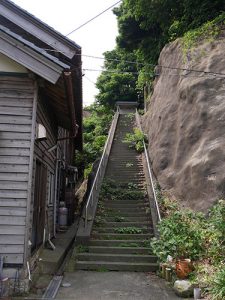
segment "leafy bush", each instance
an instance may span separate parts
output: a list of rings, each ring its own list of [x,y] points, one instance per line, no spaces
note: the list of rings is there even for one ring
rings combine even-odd
[[[107,137],[108,132],[112,119],[113,112],[110,108],[95,103],[85,109],[87,116],[84,117],[83,124],[83,130],[84,134],[83,135],[84,139],[83,152],[76,152],[75,157],[75,163],[77,167],[81,169],[85,167],[84,173],[84,177],[87,178],[87,177],[91,171],[92,165],[95,160],[100,156],[103,150]]]
[[[177,203],[167,198],[163,198],[161,194],[160,200],[160,204],[163,209],[164,218],[161,222],[158,227],[160,235],[159,239],[153,238],[151,241],[151,245],[154,253],[158,256],[161,261],[165,261],[168,255],[170,255],[175,259],[182,257],[192,259],[195,268],[191,280],[195,283],[203,287],[209,287],[210,292],[215,300],[220,300],[224,299],[225,294],[225,267],[224,263],[225,251],[225,200],[219,200],[218,203],[211,208],[207,216],[201,213],[195,212],[189,209],[181,209]]]
[[[175,258],[177,257],[181,258],[185,258],[198,259],[203,255],[204,249],[204,242],[202,230],[200,224],[202,223],[203,215],[201,214],[196,214],[189,210],[186,209],[181,211],[180,210],[176,210],[169,216],[163,219],[159,226],[160,237],[159,239],[153,238],[151,243],[154,253],[164,262],[169,254],[170,255]]]
[[[131,133],[127,133],[123,142],[129,144],[129,147],[132,148],[136,149],[136,151],[140,153],[144,151],[144,147],[143,142],[148,140],[146,136],[139,128],[135,127],[134,129],[133,127],[133,134]]]

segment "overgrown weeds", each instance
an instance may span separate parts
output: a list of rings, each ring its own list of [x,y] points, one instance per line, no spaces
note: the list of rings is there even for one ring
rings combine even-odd
[[[146,136],[139,128],[135,127],[133,129],[133,133],[127,133],[123,142],[128,144],[130,148],[136,149],[135,150],[139,153],[140,153],[144,151],[144,147],[143,142],[147,142],[147,138]]]
[[[160,201],[160,205],[163,209],[163,213],[164,217],[158,227],[160,235],[159,239],[153,238],[151,241],[151,245],[154,253],[159,257],[160,261],[165,262],[168,255],[172,256],[174,259],[181,258],[190,258],[193,262],[195,269],[192,275],[191,280],[196,284],[208,288],[213,298],[217,300],[224,299],[225,295],[225,289],[222,288],[225,282],[225,265],[224,261],[225,255],[225,200],[219,200],[218,203],[211,208],[207,216],[202,213],[188,209],[180,208],[177,202],[173,201],[166,197],[161,196]]]

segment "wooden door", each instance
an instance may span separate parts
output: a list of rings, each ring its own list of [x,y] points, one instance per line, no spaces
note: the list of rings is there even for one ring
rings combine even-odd
[[[35,178],[34,195],[33,218],[32,231],[32,252],[39,248],[41,246],[43,242],[45,223],[45,215],[46,203],[47,195],[46,191],[47,181],[47,169],[45,165],[38,160],[37,159],[36,164]]]

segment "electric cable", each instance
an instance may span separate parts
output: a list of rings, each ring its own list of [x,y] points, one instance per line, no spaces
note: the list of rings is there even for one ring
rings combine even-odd
[[[118,1],[106,9],[95,16],[84,23],[67,34],[64,36],[68,36],[70,35],[76,31],[83,27],[97,18],[106,12],[110,9],[112,8],[121,2],[123,1],[121,0],[119,1]]]

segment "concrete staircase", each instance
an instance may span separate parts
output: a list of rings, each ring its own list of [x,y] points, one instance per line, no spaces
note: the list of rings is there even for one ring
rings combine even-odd
[[[145,184],[145,179],[141,156],[134,149],[130,149],[123,141],[127,132],[133,133],[133,127],[135,127],[135,118],[134,114],[127,113],[120,115],[109,159],[100,197],[96,216],[91,237],[87,246],[83,246],[77,247],[77,254],[76,269],[91,270],[141,271],[148,272],[157,270],[157,258],[152,254],[150,246],[150,238],[153,237],[153,231],[149,205],[146,193]]]

